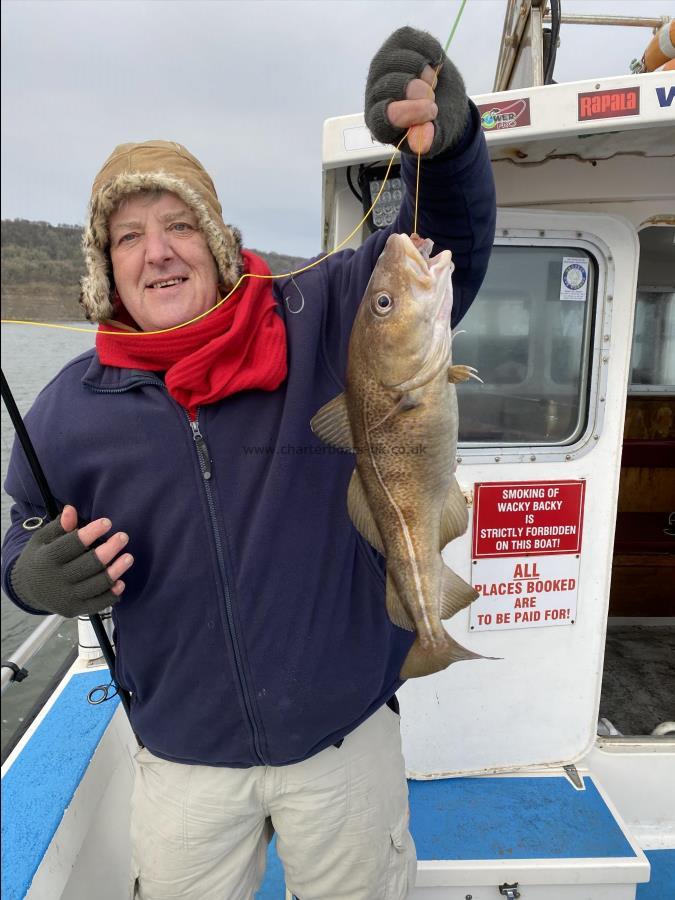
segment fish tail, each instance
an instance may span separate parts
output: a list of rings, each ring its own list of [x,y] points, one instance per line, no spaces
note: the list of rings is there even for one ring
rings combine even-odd
[[[400,674],[402,680],[428,675],[443,670],[453,663],[464,660],[477,659],[495,659],[497,658],[483,656],[462,646],[445,632],[445,641],[435,644],[423,643],[418,636],[412,646],[403,664]]]

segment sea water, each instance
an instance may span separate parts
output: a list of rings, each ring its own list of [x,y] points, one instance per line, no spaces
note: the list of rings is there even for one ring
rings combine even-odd
[[[88,333],[33,326],[3,325],[1,336],[2,369],[22,416],[29,409],[38,393],[60,370],[70,360],[94,345],[94,329],[86,323],[64,323],[91,329]],[[2,698],[2,725],[1,742],[3,751],[16,731],[26,719],[34,705],[77,642],[77,622],[69,619],[38,655],[25,665],[30,674],[23,682],[9,685]],[[8,600],[3,592],[1,600],[1,622],[2,628],[1,651],[3,661],[9,659],[14,652],[41,622],[43,618],[25,613]],[[12,500],[4,490],[7,468],[14,438],[14,430],[8,413],[2,403],[1,439],[2,443],[2,494],[1,513],[3,538],[9,526]]]

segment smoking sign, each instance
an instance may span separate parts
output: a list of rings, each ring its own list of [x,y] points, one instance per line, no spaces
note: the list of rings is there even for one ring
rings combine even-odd
[[[472,584],[480,595],[470,606],[470,626],[473,631],[575,624],[576,614],[585,486],[583,481],[483,483],[476,485],[473,538]]]

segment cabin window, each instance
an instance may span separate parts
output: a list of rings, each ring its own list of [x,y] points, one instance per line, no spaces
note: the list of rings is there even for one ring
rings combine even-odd
[[[495,246],[485,281],[479,294],[463,321],[453,343],[453,362],[475,366],[484,383],[469,382],[458,385],[460,445],[467,446],[568,445],[578,440],[585,428],[588,412],[588,386],[591,355],[591,337],[596,284],[594,261],[587,250],[576,247],[526,246],[512,244]],[[562,276],[569,266],[574,259],[572,277],[565,279],[572,289],[565,288]]]
[[[631,367],[630,393],[675,393],[675,226],[648,227],[639,233],[640,243],[640,263],[639,267]]]

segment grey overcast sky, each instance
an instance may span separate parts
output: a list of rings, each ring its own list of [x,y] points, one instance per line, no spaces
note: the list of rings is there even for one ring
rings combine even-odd
[[[373,53],[394,29],[406,24],[430,31],[445,45],[461,0],[137,0],[4,0],[2,10],[2,217],[82,224],[92,179],[114,146],[123,142],[161,138],[182,142],[203,162],[215,181],[227,220],[241,227],[246,246],[310,256],[320,248],[321,158],[322,124],[325,118],[361,111],[366,72]],[[627,73],[631,58],[640,57],[651,35],[649,29],[563,26],[555,76],[557,82]],[[465,77],[469,94],[491,91],[506,0],[469,0],[449,53]],[[615,14],[674,15],[675,0],[562,0],[563,12],[600,12]]]

